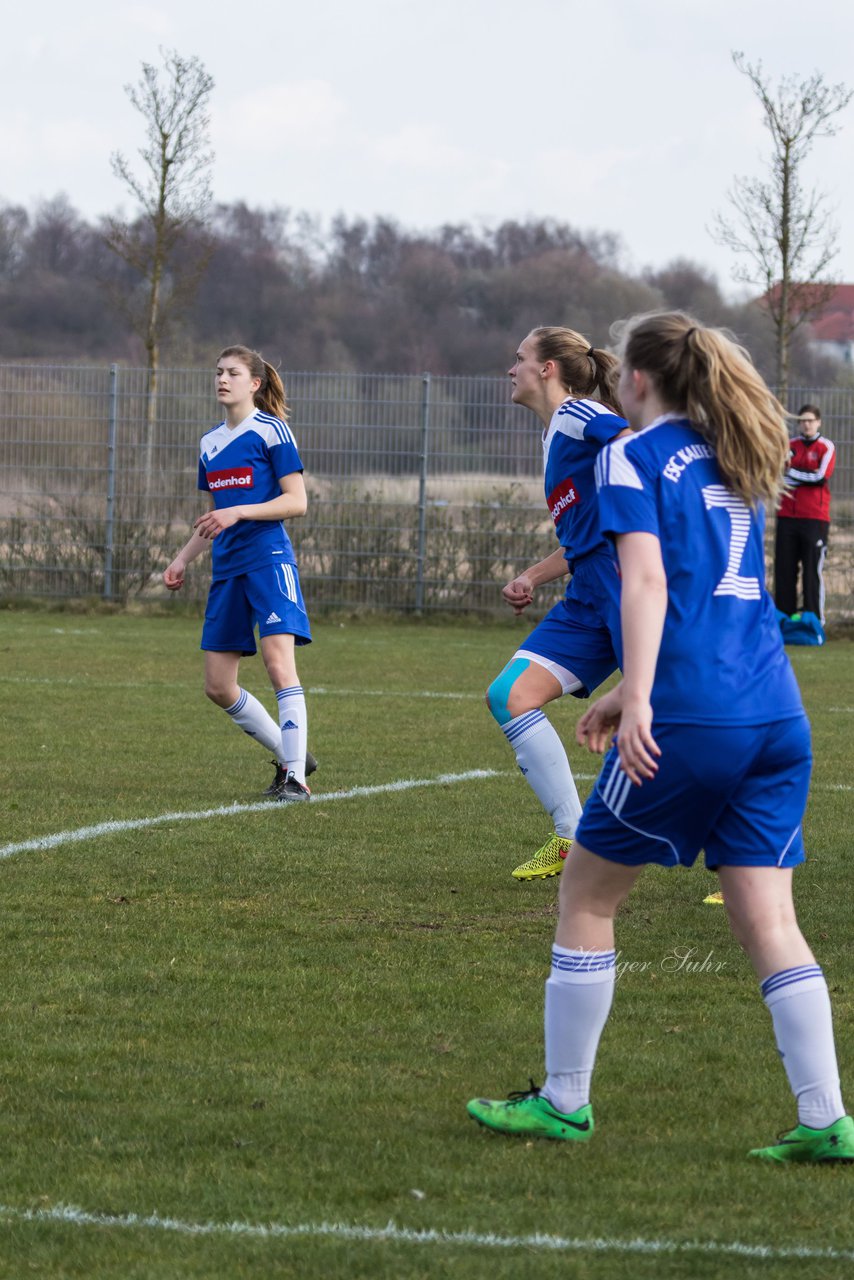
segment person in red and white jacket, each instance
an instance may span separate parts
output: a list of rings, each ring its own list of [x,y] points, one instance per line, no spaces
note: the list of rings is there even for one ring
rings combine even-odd
[[[806,404],[797,413],[801,434],[790,441],[790,460],[785,479],[787,487],[777,513],[775,553],[775,603],[781,612],[791,615],[797,611],[797,587],[799,565],[802,573],[803,610],[812,612],[824,623],[825,592],[823,574],[830,524],[830,494],[828,482],[834,470],[836,455],[834,444],[821,434],[821,411],[816,405]]]

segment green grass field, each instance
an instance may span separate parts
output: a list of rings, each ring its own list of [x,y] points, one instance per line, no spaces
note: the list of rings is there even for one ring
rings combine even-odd
[[[9,609],[0,614],[2,964],[0,1276],[115,1277],[578,1277],[586,1280],[722,1276],[837,1278],[852,1275],[854,1168],[767,1168],[744,1155],[794,1122],[794,1109],[753,975],[728,935],[723,910],[701,904],[715,880],[704,870],[647,872],[618,923],[622,972],[595,1079],[596,1139],[582,1148],[502,1139],[478,1129],[464,1114],[470,1095],[500,1096],[542,1077],[542,997],[554,924],[556,882],[519,886],[508,872],[541,843],[549,828],[481,701],[483,688],[525,634],[524,624],[325,620],[301,658],[300,677],[309,694],[310,745],[320,761],[312,805],[281,808],[258,801],[272,774],[264,753],[203,698],[197,619]],[[854,960],[851,945],[854,646],[842,638],[819,650],[792,651],[813,721],[816,768],[806,831],[809,860],[796,882],[802,923],[829,978],[849,1109],[854,1092]],[[571,742],[579,705],[570,700],[553,710],[586,795],[597,764]],[[272,704],[258,658],[243,664],[244,684]]]

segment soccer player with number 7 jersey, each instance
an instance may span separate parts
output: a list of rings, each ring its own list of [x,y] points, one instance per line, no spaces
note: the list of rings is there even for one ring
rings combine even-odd
[[[595,1130],[589,1088],[599,1040],[610,1010],[616,977],[614,916],[647,863],[690,867],[704,848],[707,867],[718,870],[731,929],[753,965],[797,1108],[797,1127],[749,1155],[766,1161],[820,1163],[854,1161],[854,1122],[843,1107],[826,979],[798,926],[792,898],[792,869],[804,860],[801,823],[807,799],[811,762],[810,729],[764,581],[764,508],[778,499],[788,454],[785,414],[744,353],[728,336],[679,313],[663,313],[629,321],[623,336],[619,397],[634,434],[606,446],[596,463],[601,529],[615,544],[621,572],[622,681],[581,717],[576,736],[594,752],[603,752],[617,732],[578,827],[561,880],[560,911],[545,1002],[546,1082],[500,1102],[475,1098],[467,1108],[476,1121],[499,1132],[585,1142]]]

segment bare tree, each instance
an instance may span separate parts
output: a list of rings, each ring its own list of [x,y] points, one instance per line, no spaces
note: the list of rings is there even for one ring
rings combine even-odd
[[[817,139],[835,135],[840,127],[835,118],[847,105],[853,94],[844,84],[827,85],[819,71],[804,79],[786,75],[773,88],[763,73],[762,62],[750,65],[742,52],[732,54],[736,68],[747,77],[763,109],[765,125],[771,136],[771,154],[766,178],[737,178],[728,196],[735,215],[729,219],[718,213],[712,232],[718,242],[747,258],[747,263],[736,270],[734,278],[763,287],[763,302],[773,322],[776,347],[776,378],[781,399],[787,392],[791,338],[799,326],[823,307],[833,291],[834,283],[827,273],[836,254],[836,230],[827,211],[825,193],[803,184],[803,165]]]
[[[18,272],[25,257],[25,244],[30,222],[27,211],[22,206],[3,205],[0,209],[0,282],[12,280]]]
[[[210,173],[213,157],[209,139],[208,102],[215,82],[197,57],[184,58],[174,50],[161,50],[162,68],[144,63],[138,84],[124,86],[129,100],[145,120],[146,144],[138,151],[143,165],[138,174],[118,151],[111,156],[112,172],[122,181],[140,208],[132,222],[114,216],[106,220],[105,243],[140,277],[140,290],[118,297],[127,315],[144,342],[149,366],[145,442],[145,489],[150,492],[156,427],[160,345],[170,318],[191,299],[207,260],[207,249],[199,231],[204,225],[211,203]]]

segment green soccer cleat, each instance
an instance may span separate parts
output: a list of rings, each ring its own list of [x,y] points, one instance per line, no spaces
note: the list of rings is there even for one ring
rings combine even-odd
[[[750,1150],[749,1156],[768,1161],[780,1162],[831,1163],[854,1163],[854,1119],[847,1114],[825,1129],[816,1129],[801,1125],[782,1135],[776,1145]]]
[[[484,1099],[473,1099],[467,1103],[467,1112],[477,1123],[494,1131],[510,1135],[580,1142],[587,1142],[595,1131],[592,1107],[588,1104],[568,1115],[557,1111],[546,1098],[541,1095],[539,1088],[530,1080],[530,1090],[510,1094],[506,1101],[495,1101]]]
[[[559,875],[563,869],[564,862],[573,840],[553,833],[532,859],[516,867],[511,874],[517,880],[527,881],[538,878],[547,878]]]

